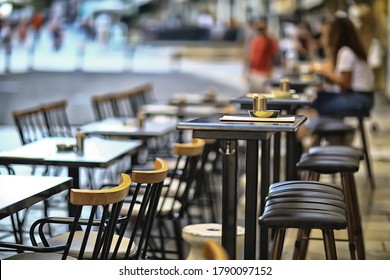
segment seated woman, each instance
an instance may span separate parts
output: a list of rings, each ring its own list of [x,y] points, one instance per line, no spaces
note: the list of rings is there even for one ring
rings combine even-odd
[[[312,104],[312,108],[315,109],[315,113],[308,116],[309,120],[306,126],[299,130],[298,138],[308,135],[317,122],[319,115],[321,118],[334,117],[339,118],[344,116],[353,115],[359,112],[364,112],[368,114],[374,106],[374,75],[367,61],[367,53],[361,41],[354,25],[344,12],[337,12],[335,18],[329,25],[327,34],[325,41],[328,59],[323,63],[313,63],[312,70],[324,78],[325,82],[323,88],[317,93],[317,97]]]

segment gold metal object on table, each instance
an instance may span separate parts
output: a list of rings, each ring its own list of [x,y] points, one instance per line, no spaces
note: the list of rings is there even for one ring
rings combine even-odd
[[[258,94],[254,94],[253,97],[253,110],[254,112],[259,111],[267,111],[267,99],[265,95]]]

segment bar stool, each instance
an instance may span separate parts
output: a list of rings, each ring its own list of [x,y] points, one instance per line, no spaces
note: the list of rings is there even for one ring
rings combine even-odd
[[[364,154],[362,150],[351,146],[343,145],[332,145],[330,146],[316,146],[310,147],[307,153],[313,155],[318,155],[339,156],[349,156],[356,157],[363,161],[364,157]]]
[[[321,122],[314,128],[313,132],[314,138],[313,145],[317,146],[321,144],[322,139],[331,139],[335,140],[330,144],[344,144],[348,136],[355,131],[355,128],[351,126],[344,123],[342,119],[347,117],[357,118],[358,124],[358,130],[360,134],[362,145],[362,150],[364,154],[365,163],[366,163],[367,172],[371,187],[374,190],[376,187],[371,165],[371,161],[368,149],[368,143],[365,130],[364,123],[364,119],[370,116],[368,112],[347,112],[345,115],[339,116],[341,119],[331,119],[333,120],[326,119],[326,121]]]
[[[371,158],[369,153],[368,144],[364,122],[365,119],[370,117],[370,113],[368,112],[348,112],[350,113],[344,115],[343,117],[349,117],[356,118],[358,122],[358,131],[360,132],[360,136],[362,145],[362,149],[364,154],[365,164],[366,162],[367,174],[371,185],[371,189],[373,190],[377,187],[376,186],[372,169]]]
[[[351,126],[344,123],[342,119],[331,119],[327,118],[320,121],[314,128],[312,133],[314,137],[313,142],[313,146],[317,146],[321,145],[322,140],[328,139],[331,144],[344,144],[347,137],[355,133],[355,128]]]
[[[347,224],[346,213],[346,209],[344,201],[342,188],[337,185],[319,182],[309,181],[287,181],[270,185],[269,194],[266,199],[266,203],[264,211],[262,215],[259,219],[259,224],[265,227],[275,229],[275,234],[271,259],[281,259],[286,230],[290,228],[297,228],[301,230],[321,229],[323,235],[324,247],[326,259],[337,259],[337,255],[334,234],[334,230],[345,229]],[[294,254],[294,259],[304,259],[306,254]]]
[[[222,225],[217,223],[206,223],[202,224],[194,224],[185,226],[182,230],[182,237],[190,246],[189,253],[186,259],[189,260],[201,260],[205,259],[203,252],[203,245],[206,240],[212,240],[220,244],[221,244],[222,230]],[[237,225],[237,259],[243,259],[242,255],[244,242],[245,228]]]
[[[356,259],[356,253],[358,259],[365,259],[365,252],[359,205],[357,195],[354,174],[359,170],[360,156],[351,154],[342,156],[338,155],[310,154],[307,153],[302,155],[301,159],[297,164],[297,169],[301,171],[308,171],[309,173],[308,180],[320,181],[320,174],[341,174],[341,184],[343,188],[346,207],[347,207],[348,234],[349,248],[351,256],[351,259]],[[309,238],[306,235],[304,239]],[[303,231],[298,234],[302,235]],[[297,238],[301,240],[301,236]]]

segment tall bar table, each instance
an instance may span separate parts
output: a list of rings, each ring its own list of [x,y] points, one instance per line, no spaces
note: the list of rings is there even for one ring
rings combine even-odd
[[[246,157],[245,229],[244,259],[256,259],[256,243],[257,221],[258,217],[261,213],[257,213],[258,199],[258,175],[259,153],[259,141],[261,141],[261,172],[260,195],[260,211],[263,211],[265,204],[265,198],[268,193],[270,166],[270,139],[275,133],[282,132],[294,132],[303,124],[306,119],[304,116],[295,116],[294,122],[278,122],[277,119],[272,122],[224,122],[219,119],[225,115],[219,113],[195,119],[185,122],[181,122],[177,125],[177,129],[182,130],[192,130],[194,138],[213,139],[217,139],[221,140],[221,148],[223,168],[222,193],[222,245],[228,252],[230,258],[235,260],[236,241],[237,211],[236,207],[237,203],[237,154],[236,152],[238,140],[245,140],[247,144]],[[260,239],[259,243],[260,259],[268,259],[268,230],[264,228],[260,228]]]
[[[297,97],[285,99],[269,98],[267,100],[267,108],[271,110],[277,110],[284,111],[290,115],[295,115],[299,108],[311,105],[311,101],[306,95],[300,94]],[[288,151],[286,155],[285,176],[285,180],[293,180],[297,179],[296,163],[298,159],[295,151],[297,147],[297,142],[294,133],[287,133],[286,142],[286,150]],[[236,98],[231,99],[231,104],[239,104],[241,109],[246,110],[252,110],[253,106],[253,98],[247,95],[243,95]],[[274,158],[279,159],[280,157],[280,133],[276,133],[274,137]],[[274,164],[274,170],[273,181],[276,182],[280,180],[280,162],[276,161]]]

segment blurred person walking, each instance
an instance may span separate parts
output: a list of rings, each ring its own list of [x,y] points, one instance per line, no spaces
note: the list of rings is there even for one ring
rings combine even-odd
[[[41,30],[43,26],[44,22],[44,19],[42,13],[39,11],[35,11],[32,16],[31,21],[31,25],[33,30],[34,38],[34,44],[35,44],[39,41]]]
[[[50,25],[50,29],[53,41],[53,48],[55,51],[59,51],[61,48],[63,41],[64,33],[63,35],[63,30],[60,19],[58,18],[54,18],[51,23]]]
[[[0,31],[0,38],[5,50],[4,55],[5,53],[5,72],[8,73],[10,72],[10,67],[12,51],[12,29],[11,24],[9,20],[6,20],[2,22],[2,23]]]
[[[24,44],[27,38],[28,32],[28,23],[27,19],[26,19],[22,17],[22,18],[19,19],[16,29],[17,36],[18,42],[22,45]]]
[[[248,92],[260,92],[264,90],[266,85],[266,81],[272,78],[274,66],[275,58],[277,54],[279,49],[278,44],[276,39],[272,37],[268,34],[268,27],[267,18],[261,17],[252,24],[256,32],[255,36],[252,40],[250,44],[249,53],[249,67],[248,72],[246,76],[248,84]]]

